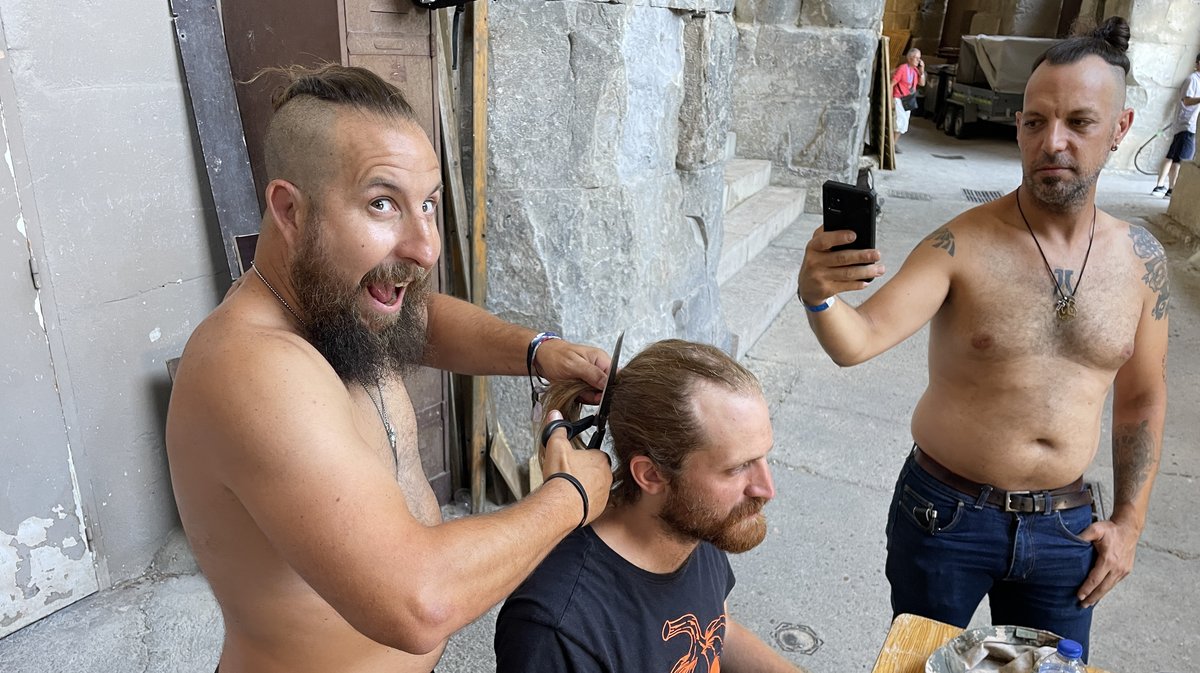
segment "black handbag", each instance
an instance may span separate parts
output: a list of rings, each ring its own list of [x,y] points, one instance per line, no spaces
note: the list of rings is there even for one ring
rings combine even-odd
[[[916,110],[919,106],[916,93],[915,92],[907,96],[901,98],[901,103],[904,110],[911,111]]]

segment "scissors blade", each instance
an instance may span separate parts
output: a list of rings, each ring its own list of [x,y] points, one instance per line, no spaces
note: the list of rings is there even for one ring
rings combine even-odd
[[[606,426],[612,399],[612,385],[615,380],[619,365],[621,350],[623,342],[624,332],[623,330],[618,337],[617,341],[612,353],[610,364],[610,370],[595,417],[595,430],[587,446],[593,449],[599,448],[606,430]]]

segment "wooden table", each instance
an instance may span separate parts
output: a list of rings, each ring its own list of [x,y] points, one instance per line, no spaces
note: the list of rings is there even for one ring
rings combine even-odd
[[[925,663],[931,654],[964,630],[954,626],[911,614],[900,614],[893,622],[873,669],[871,673],[925,673]],[[1088,673],[1107,673],[1103,669],[1087,666]]]

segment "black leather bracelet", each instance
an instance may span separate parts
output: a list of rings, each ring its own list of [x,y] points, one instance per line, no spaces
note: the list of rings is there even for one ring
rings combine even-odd
[[[555,478],[561,478],[566,480],[574,486],[578,492],[582,500],[583,510],[583,515],[580,522],[576,528],[580,528],[586,524],[589,512],[589,500],[585,489],[578,479],[572,475],[562,472],[550,474],[543,483]]]

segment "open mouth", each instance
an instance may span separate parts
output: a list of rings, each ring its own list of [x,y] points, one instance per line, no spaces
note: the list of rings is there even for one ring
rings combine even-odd
[[[408,282],[403,283],[372,283],[367,286],[367,290],[373,299],[385,308],[390,309],[396,309],[402,306],[405,293]]]

